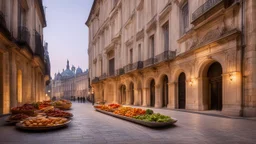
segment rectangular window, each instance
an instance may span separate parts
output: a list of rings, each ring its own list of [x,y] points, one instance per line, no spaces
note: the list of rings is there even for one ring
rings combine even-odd
[[[154,58],[155,54],[154,55],[155,51],[155,50],[154,46],[155,47],[154,43],[155,45],[154,36],[153,34],[150,38],[150,44],[151,52],[150,50],[151,54],[151,56],[150,54],[151,58]]]
[[[163,28],[164,40],[164,51],[168,51],[169,49],[169,23],[165,23],[167,24],[164,24]]]
[[[109,60],[109,74],[110,76],[114,75],[115,71],[115,63],[114,58],[113,58]]]
[[[101,75],[103,75],[103,60],[101,60],[100,64],[101,62]]]
[[[130,64],[134,63],[133,62],[133,49],[131,47],[130,52]]]
[[[138,61],[141,61],[141,44],[139,44],[138,47]]]
[[[184,5],[182,8],[182,26],[183,26],[182,30],[182,34],[183,34],[187,31],[189,24],[189,13],[188,6],[188,2],[185,4]]]

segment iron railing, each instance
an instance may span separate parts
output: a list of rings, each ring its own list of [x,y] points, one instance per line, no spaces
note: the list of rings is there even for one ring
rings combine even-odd
[[[145,60],[143,64],[145,68],[146,67],[154,64],[156,60],[155,58],[150,58],[146,60]]]
[[[22,44],[26,44],[26,45],[30,46],[30,33],[27,27],[23,26],[19,26],[18,29],[18,38],[17,39],[18,43]]]
[[[224,1],[225,0],[207,0],[204,4],[199,7],[196,11],[192,13],[192,21],[196,20],[198,18],[211,9],[217,5]]]
[[[157,63],[168,60],[173,59],[176,55],[176,51],[171,51],[167,50],[169,51],[164,51],[164,52],[156,56],[155,63]]]
[[[35,32],[35,55],[39,56],[40,57],[43,62],[44,60],[44,48],[42,42],[41,36],[36,30]]]
[[[125,72],[124,68],[120,68],[116,70],[116,75],[121,75],[125,74]]]
[[[92,83],[96,83],[99,82],[99,78],[97,77],[95,77],[92,81]]]

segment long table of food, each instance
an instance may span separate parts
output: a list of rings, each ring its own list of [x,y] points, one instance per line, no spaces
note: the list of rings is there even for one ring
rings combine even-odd
[[[63,110],[68,110],[72,107],[72,103],[71,102],[67,100],[61,99],[62,100],[53,101],[49,101],[37,102],[29,103],[19,106],[11,108],[11,116],[9,116],[6,120],[7,123],[12,124],[16,124],[16,127],[20,129],[29,130],[48,130],[55,129],[67,126],[71,121],[71,117],[73,117],[73,114]]]
[[[154,111],[150,109],[146,109],[146,110],[139,108],[127,107],[117,104],[109,104],[107,105],[98,105],[94,106],[95,110],[102,113],[109,115],[125,120],[135,123],[145,126],[154,128],[155,127],[164,127],[172,125],[177,122],[177,119],[169,117],[170,116],[163,115],[159,113],[154,113]]]

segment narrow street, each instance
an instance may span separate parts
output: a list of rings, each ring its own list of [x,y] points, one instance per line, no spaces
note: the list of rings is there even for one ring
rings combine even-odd
[[[152,109],[155,111],[178,119],[178,122],[172,127],[161,129],[152,129],[112,117],[95,111],[90,103],[74,103],[71,111],[74,115],[71,124],[66,128],[58,130],[46,132],[37,132],[39,133],[16,130],[15,126],[7,125],[5,123],[6,117],[0,117],[0,129],[1,133],[0,138],[0,144],[6,144],[13,143],[36,144],[43,143],[41,144],[51,143],[64,144],[75,143],[88,144],[93,143],[97,144],[104,143],[138,143],[142,144],[146,143],[149,144],[153,143],[155,144],[174,143],[181,144],[185,143],[216,144],[227,143],[237,144],[242,143],[244,144],[255,143],[256,139],[256,121],[250,120],[225,118],[189,113],[169,110],[157,109]]]

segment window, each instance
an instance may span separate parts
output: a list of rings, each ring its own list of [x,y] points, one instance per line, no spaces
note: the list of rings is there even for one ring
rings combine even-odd
[[[101,60],[100,64],[101,62],[101,75],[103,75],[103,60]]]
[[[162,28],[163,28],[164,42],[164,51],[168,51],[169,49],[169,23],[167,22],[168,23],[164,24]]]
[[[130,64],[134,63],[133,62],[133,49],[131,47],[130,52]]]
[[[138,61],[141,61],[141,44],[139,44],[138,47]]]
[[[183,34],[187,31],[189,24],[189,15],[188,6],[188,2],[186,2],[182,8],[181,11],[182,9],[182,34]]]
[[[114,75],[115,69],[115,63],[114,58],[113,58],[109,60],[109,74],[110,76]]]
[[[153,34],[150,38],[150,48],[151,48],[150,52],[151,56],[150,54],[151,58],[153,58],[155,54],[154,55],[155,51],[154,46],[155,48],[154,44],[155,44],[154,40],[154,36]]]

